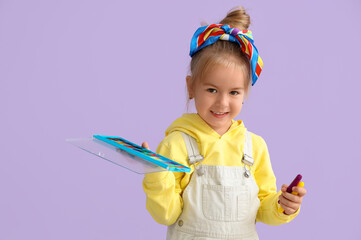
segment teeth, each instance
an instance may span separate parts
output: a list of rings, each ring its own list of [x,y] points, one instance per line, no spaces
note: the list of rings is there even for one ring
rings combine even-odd
[[[224,113],[226,112],[220,113],[216,112],[212,112],[218,115],[226,114]]]

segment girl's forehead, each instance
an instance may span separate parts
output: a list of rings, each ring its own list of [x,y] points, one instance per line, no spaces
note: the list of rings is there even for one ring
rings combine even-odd
[[[244,68],[236,64],[221,64],[217,63],[219,64],[214,64],[206,69],[206,71],[204,71],[203,76],[204,79],[215,78],[229,77],[233,77],[237,78],[238,77],[242,77],[239,75],[244,75]]]
[[[231,65],[226,66],[222,64],[218,64],[208,69],[203,75],[199,82],[206,85],[223,86],[225,86],[237,88],[244,88],[245,82],[246,80],[245,76],[244,71],[242,68],[235,66],[236,65],[230,66]]]

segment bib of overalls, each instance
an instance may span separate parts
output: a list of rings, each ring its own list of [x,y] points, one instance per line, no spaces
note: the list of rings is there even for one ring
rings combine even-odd
[[[204,240],[227,239],[252,240],[258,240],[258,237],[255,226],[255,221],[260,202],[258,198],[259,189],[254,179],[246,165],[238,167],[205,165],[197,165],[203,171],[194,170],[189,183],[183,193],[183,211],[175,223],[167,228],[167,240]],[[246,132],[243,154],[252,157],[252,144],[250,132]],[[196,143],[191,146],[200,152]],[[188,156],[192,155],[187,146]],[[242,161],[242,157],[239,158],[234,161]]]

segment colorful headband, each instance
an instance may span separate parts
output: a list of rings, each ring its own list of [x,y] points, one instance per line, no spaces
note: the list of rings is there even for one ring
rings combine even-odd
[[[230,25],[214,24],[204,26],[197,29],[192,38],[190,48],[190,55],[192,58],[194,54],[205,47],[214,43],[219,40],[224,40],[237,43],[240,45],[242,52],[246,54],[250,60],[252,72],[252,86],[255,84],[262,70],[263,66],[263,62],[259,55],[253,39],[252,32],[248,30],[240,30],[236,28],[232,28]]]

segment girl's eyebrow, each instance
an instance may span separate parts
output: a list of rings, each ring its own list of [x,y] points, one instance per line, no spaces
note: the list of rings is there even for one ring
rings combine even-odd
[[[218,88],[218,87],[211,83],[204,82],[206,83],[203,84],[207,87],[209,87]],[[243,85],[242,87],[235,87],[230,90],[244,90],[244,89]]]
[[[213,84],[209,83],[205,83],[205,86],[209,86],[217,88],[218,87]]]

